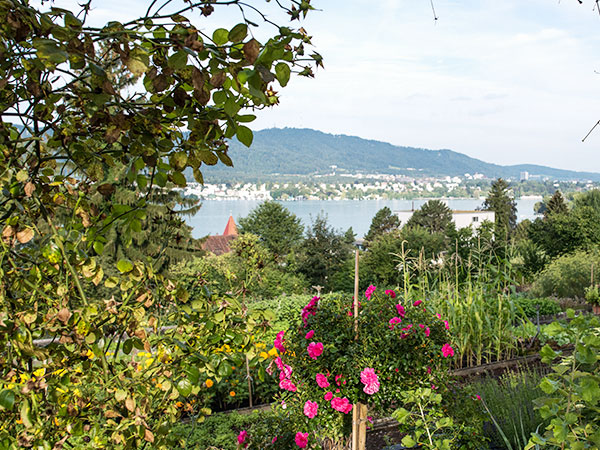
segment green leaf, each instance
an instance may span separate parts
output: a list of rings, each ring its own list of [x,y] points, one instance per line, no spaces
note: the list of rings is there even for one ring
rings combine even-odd
[[[149,62],[149,58],[148,53],[140,48],[134,48],[130,53],[129,58],[126,63],[127,66],[131,72],[134,76],[138,77],[144,74],[148,69]]]
[[[394,419],[398,421],[401,424],[405,423],[405,422],[410,416],[410,412],[404,408],[400,408],[395,411],[394,411],[392,415]]]
[[[577,361],[583,364],[592,364],[596,362],[597,358],[596,353],[590,348],[581,344],[577,344],[576,349],[575,356]]]
[[[124,342],[123,347],[123,352],[128,355],[130,354],[133,348],[133,343],[132,339],[128,339]]]
[[[238,126],[236,134],[236,136],[240,142],[246,146],[246,147],[250,147],[253,141],[253,134],[251,129],[245,126]]]
[[[584,378],[580,381],[580,386],[583,400],[591,404],[595,405],[600,399],[600,387],[597,381],[592,378],[588,376]]]
[[[171,174],[172,181],[178,186],[181,187],[185,187],[187,184],[185,176],[180,172],[176,171]]]
[[[120,402],[124,401],[127,397],[127,392],[121,389],[118,389],[115,393],[115,399],[119,402]]]
[[[410,435],[406,435],[402,440],[401,442],[404,447],[411,448],[417,445],[416,444],[416,443]]]
[[[13,391],[7,389],[0,392],[0,406],[6,410],[10,411],[14,407],[15,401],[15,395]]]
[[[133,268],[133,264],[130,260],[126,259],[121,259],[117,264],[117,268],[121,273],[125,273],[129,272],[134,269]]]
[[[234,26],[229,32],[228,36],[228,40],[234,43],[238,43],[243,41],[247,35],[248,29],[247,25],[245,23],[241,23]]]
[[[219,46],[221,46],[227,43],[229,39],[229,31],[223,28],[219,28],[219,29],[214,30],[212,39],[215,44]]]
[[[284,87],[288,84],[290,77],[291,71],[289,66],[285,63],[278,63],[275,68],[275,71],[277,79],[282,87]]]
[[[184,68],[187,64],[188,55],[185,51],[181,50],[169,56],[168,62],[168,66],[176,70]]]
[[[547,394],[550,394],[556,391],[558,387],[557,386],[557,382],[553,381],[546,377],[542,381],[539,386],[542,390],[544,392]]]
[[[191,382],[187,379],[183,379],[178,382],[177,386],[177,390],[178,390],[180,395],[184,397],[186,397],[190,395],[192,391],[192,386]]]
[[[540,351],[540,358],[541,356],[543,362],[547,364],[553,361],[558,355],[558,353],[553,350],[547,343]]]
[[[28,400],[24,400],[21,405],[20,412],[20,417],[22,421],[26,428],[31,428],[33,425],[33,419],[32,419],[30,406]]]
[[[248,114],[250,115],[238,115],[236,118],[238,122],[242,123],[246,123],[254,121],[256,118],[256,116],[254,115]]]
[[[94,251],[99,255],[101,255],[104,249],[104,245],[103,243],[99,241],[95,241],[93,244]]]

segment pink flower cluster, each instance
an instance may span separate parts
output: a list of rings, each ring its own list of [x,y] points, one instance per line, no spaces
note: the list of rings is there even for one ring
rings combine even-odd
[[[370,300],[370,299],[372,295],[376,289],[377,288],[373,285],[371,285],[366,289],[365,293],[365,297]]]
[[[319,342],[312,342],[308,345],[307,350],[310,358],[316,360],[318,356],[322,355],[323,349],[323,343]]]
[[[352,410],[352,405],[346,397],[341,398],[339,397],[335,397],[331,399],[331,406],[334,410],[347,414]]]
[[[296,392],[297,388],[295,384],[291,381],[292,368],[288,365],[284,364],[280,357],[278,357],[274,360],[280,372],[280,377],[279,375],[280,380],[279,387],[282,389],[287,390],[291,392]]]
[[[326,376],[322,374],[318,373],[316,375],[316,379],[317,385],[321,388],[326,388],[330,386],[330,384]]]
[[[422,305],[422,300],[418,300],[414,302],[413,305],[414,307],[415,305],[415,307],[420,305],[421,303]]]
[[[310,339],[314,336],[315,333],[314,330],[310,330],[310,331],[306,333],[305,338],[305,339],[309,340]]]
[[[307,417],[311,419],[315,417],[317,415],[318,411],[318,404],[309,400],[305,402],[304,409],[304,413]]]
[[[276,337],[273,344],[276,349],[281,353],[285,353],[285,349],[283,345],[284,340],[283,335],[284,337],[284,331],[280,331],[276,336]]]
[[[389,297],[393,299],[394,298],[396,298],[396,294],[394,290],[385,290],[385,294],[389,296]]]
[[[447,358],[453,356],[454,356],[454,351],[452,347],[447,343],[445,343],[442,347],[442,353],[445,358]]]
[[[396,307],[397,312],[400,317],[403,318],[405,317],[405,311],[404,307],[400,304],[397,304]]]
[[[316,296],[309,301],[309,302],[302,310],[301,315],[304,326],[306,327],[307,323],[307,319],[309,315],[316,315],[316,310],[320,297]]]
[[[295,441],[296,445],[300,448],[306,448],[308,443],[308,433],[304,433],[298,432],[297,433],[295,437]]]
[[[392,331],[394,329],[395,325],[400,324],[402,320],[400,317],[393,317],[393,318],[389,320],[389,327]]]
[[[248,434],[246,430],[241,430],[237,437],[238,443],[238,445],[240,445],[244,444],[245,440],[246,439]]]
[[[361,382],[365,385],[363,389],[364,392],[370,395],[372,395],[379,391],[380,385],[377,374],[373,368],[365,368],[361,373]]]

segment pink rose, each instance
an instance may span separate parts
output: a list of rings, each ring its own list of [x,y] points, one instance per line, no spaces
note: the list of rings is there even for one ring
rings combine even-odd
[[[284,332],[285,331],[282,331],[278,333],[275,340],[274,341],[274,347],[282,353],[285,353],[285,349],[283,346],[284,338],[283,340]]]
[[[371,285],[366,289],[365,293],[365,297],[368,299],[370,299],[373,293],[376,289],[377,288],[373,285]]]
[[[330,401],[332,399],[333,395],[333,393],[332,392],[327,392],[324,396],[324,398],[326,401]]]
[[[450,326],[449,328],[449,322],[446,320],[444,320],[445,329],[448,330],[449,330]]]
[[[446,358],[453,356],[454,356],[454,351],[452,347],[447,343],[443,345],[442,350],[443,356]]]
[[[428,337],[430,336],[430,329],[428,326],[425,330],[425,334],[427,338]]]
[[[308,443],[308,433],[304,433],[298,432],[297,433],[295,437],[295,441],[296,445],[300,448],[306,448]]]
[[[331,401],[331,406],[334,410],[348,414],[352,409],[352,405],[346,397],[342,398],[338,397],[334,397]]]
[[[310,330],[307,334],[306,332],[305,339],[311,339],[314,335],[314,330]]]
[[[246,430],[242,430],[238,435],[237,440],[238,440],[238,444],[240,445],[244,443],[246,438],[247,438],[247,432]]]
[[[330,384],[328,381],[326,376],[322,374],[318,373],[317,375],[316,373],[316,381],[319,387],[322,388],[326,388],[330,386]]]
[[[405,310],[403,306],[399,304],[397,304],[396,307],[398,314],[400,317],[404,318],[405,314]]]
[[[323,344],[320,342],[314,343],[316,342],[313,342],[308,345],[307,350],[310,358],[316,360],[318,356],[322,355],[323,349]]]
[[[393,317],[389,322],[389,327],[392,331],[393,330],[396,324],[400,324],[402,320],[400,317]]]
[[[422,302],[421,300],[418,300],[414,302],[413,305],[414,307],[415,305],[415,307],[420,305]]]
[[[311,301],[302,309],[301,316],[302,320],[305,327],[306,327],[307,323],[308,316],[312,315],[316,315],[316,310],[318,303],[320,299],[317,295],[311,299]]]
[[[318,404],[309,400],[305,402],[304,409],[304,413],[307,417],[311,419],[315,417],[317,415],[318,409]]]
[[[392,299],[396,297],[396,294],[394,290],[385,290],[385,294],[390,296],[391,299],[392,297]]]
[[[284,378],[284,379],[280,381],[279,385],[281,389],[290,391],[291,392],[296,392],[297,388],[295,384],[290,380],[286,378]]]
[[[379,380],[378,382],[378,377],[373,368],[365,368],[361,373],[361,382],[365,385],[363,391],[368,394],[371,395],[379,391],[380,385]]]

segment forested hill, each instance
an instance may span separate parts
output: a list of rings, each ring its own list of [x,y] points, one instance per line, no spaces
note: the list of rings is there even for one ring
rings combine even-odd
[[[403,174],[416,176],[423,175],[442,176],[481,173],[488,177],[519,178],[519,173],[523,171],[556,179],[567,180],[575,179],[600,181],[600,174],[564,170],[529,164],[504,166],[488,163],[451,150],[434,150],[397,146],[388,143],[344,135],[333,135],[310,129],[274,128],[255,132],[252,147],[248,149],[234,139],[231,143],[230,155],[235,165],[234,169],[220,165],[214,166],[204,172],[207,177],[227,175],[261,176],[277,174],[291,174],[306,175],[331,172],[330,166],[335,165],[339,174],[344,171],[353,172]]]

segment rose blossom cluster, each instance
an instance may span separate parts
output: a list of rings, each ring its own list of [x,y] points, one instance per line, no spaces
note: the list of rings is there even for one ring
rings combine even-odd
[[[370,299],[372,295],[376,289],[377,288],[373,285],[371,285],[366,289],[365,293],[365,297],[370,300]]]
[[[363,389],[364,392],[370,395],[372,395],[379,391],[380,385],[377,374],[373,368],[365,368],[361,373],[360,378],[362,383],[365,385]]]
[[[276,349],[281,353],[285,353],[285,349],[283,345],[284,341],[283,337],[285,332],[284,331],[280,331],[276,336],[276,337],[273,344]]]
[[[302,309],[301,316],[302,320],[305,327],[306,327],[307,323],[307,319],[309,315],[311,315],[315,316],[316,314],[316,310],[320,297],[316,296],[309,301],[309,303]]]
[[[291,392],[297,392],[297,387],[291,380],[292,369],[291,366],[284,364],[280,357],[275,358],[275,363],[280,371],[279,377],[280,381],[279,386],[282,389],[287,390]]]

